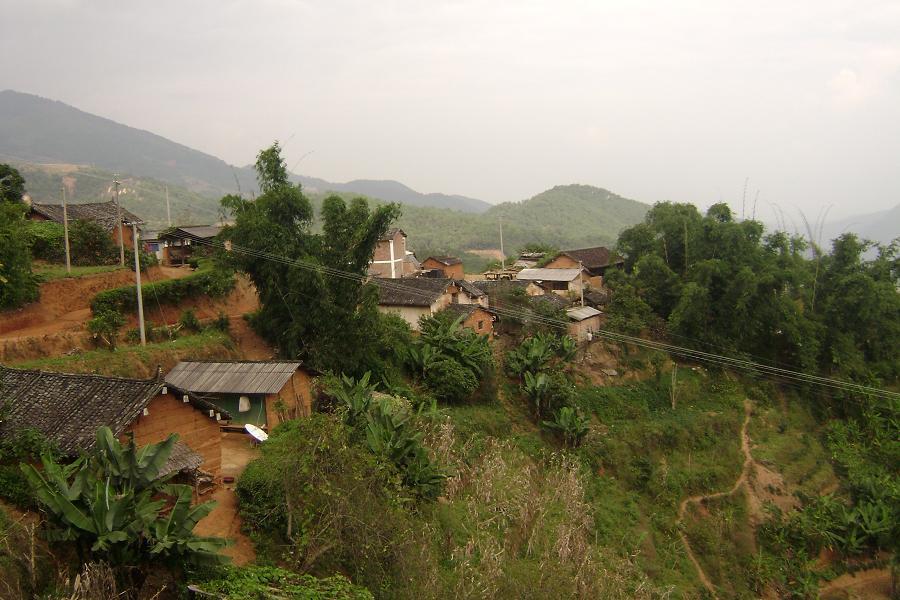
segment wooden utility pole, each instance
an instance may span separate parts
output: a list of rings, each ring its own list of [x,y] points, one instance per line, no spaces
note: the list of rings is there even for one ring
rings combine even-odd
[[[119,198],[119,189],[120,183],[117,178],[117,176],[113,176],[116,177],[114,181],[115,191],[115,201],[117,216],[117,221],[116,226],[118,231],[118,235],[120,254],[120,266],[124,268],[125,264],[124,248],[123,231],[122,233],[123,224],[122,213]]]
[[[68,226],[67,205],[65,184],[63,184],[61,188],[62,192],[62,196],[64,235],[65,262],[67,275],[71,275],[71,267],[70,248],[68,230]]]
[[[144,317],[141,284],[140,253],[138,250],[139,239],[138,241],[137,227],[136,223],[131,223],[133,232],[134,254],[135,263],[136,285],[140,339],[142,347],[146,345],[146,338],[144,322]]]

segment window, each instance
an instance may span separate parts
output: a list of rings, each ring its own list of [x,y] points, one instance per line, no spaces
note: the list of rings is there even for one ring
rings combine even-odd
[[[477,328],[478,330],[482,330],[484,327],[484,322],[483,320],[479,320],[477,324]]]

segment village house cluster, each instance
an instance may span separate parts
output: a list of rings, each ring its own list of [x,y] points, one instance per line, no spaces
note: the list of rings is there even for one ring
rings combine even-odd
[[[146,380],[86,374],[55,373],[0,366],[0,436],[36,429],[64,454],[74,456],[93,447],[97,429],[105,425],[123,439],[130,434],[139,445],[162,441],[175,432],[180,438],[163,471],[193,485],[198,495],[212,489],[239,466],[232,451],[250,441],[246,431],[269,431],[282,421],[311,414],[316,372],[297,360],[270,360],[262,361],[182,361],[165,374],[160,368],[155,377]],[[379,239],[368,270],[369,282],[377,286],[380,312],[400,316],[415,332],[422,317],[448,310],[460,317],[462,325],[488,337],[496,335],[495,327],[509,312],[502,303],[510,293],[566,311],[569,332],[578,342],[589,341],[601,327],[608,295],[602,279],[608,269],[622,267],[622,260],[603,247],[568,250],[550,258],[538,253],[523,253],[509,268],[467,277],[460,257],[431,255],[421,262],[407,246],[407,233],[395,227]],[[188,265],[217,245],[222,225],[172,227],[159,232],[142,230],[143,220],[113,202],[61,205],[32,203],[27,197],[29,219],[63,223],[81,219],[98,223],[117,244],[133,249],[133,239],[167,266]]]

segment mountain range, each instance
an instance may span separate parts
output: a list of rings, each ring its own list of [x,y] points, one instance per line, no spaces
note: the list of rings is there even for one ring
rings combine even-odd
[[[235,167],[216,157],[177,143],[150,132],[123,125],[108,119],[87,113],[64,103],[10,90],[0,91],[0,159],[29,163],[58,163],[94,166],[110,172],[150,178],[205,195],[220,197],[227,193],[234,193],[239,188],[248,194],[256,191],[255,173],[251,167]],[[339,191],[392,200],[412,205],[454,209],[470,212],[485,212],[491,205],[481,200],[455,195],[418,192],[398,182],[389,180],[356,180],[345,183],[335,183],[316,178],[294,175],[294,180],[317,192]]]

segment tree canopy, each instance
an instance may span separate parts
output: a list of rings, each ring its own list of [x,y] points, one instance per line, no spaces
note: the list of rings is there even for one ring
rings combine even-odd
[[[283,356],[304,359],[321,368],[358,374],[366,370],[365,365],[377,361],[376,337],[370,334],[379,327],[377,290],[361,283],[378,240],[399,215],[399,207],[393,203],[371,209],[365,199],[345,200],[337,196],[329,196],[323,201],[321,234],[313,231],[313,207],[298,185],[290,184],[278,142],[258,154],[256,169],[262,195],[252,201],[232,195],[224,197],[221,204],[234,215],[235,224],[225,229],[222,237],[232,241],[238,251],[229,253],[229,260],[251,278],[259,294],[261,307],[254,320],[257,330],[278,347]],[[272,260],[241,252],[240,248],[250,248],[279,258]]]

